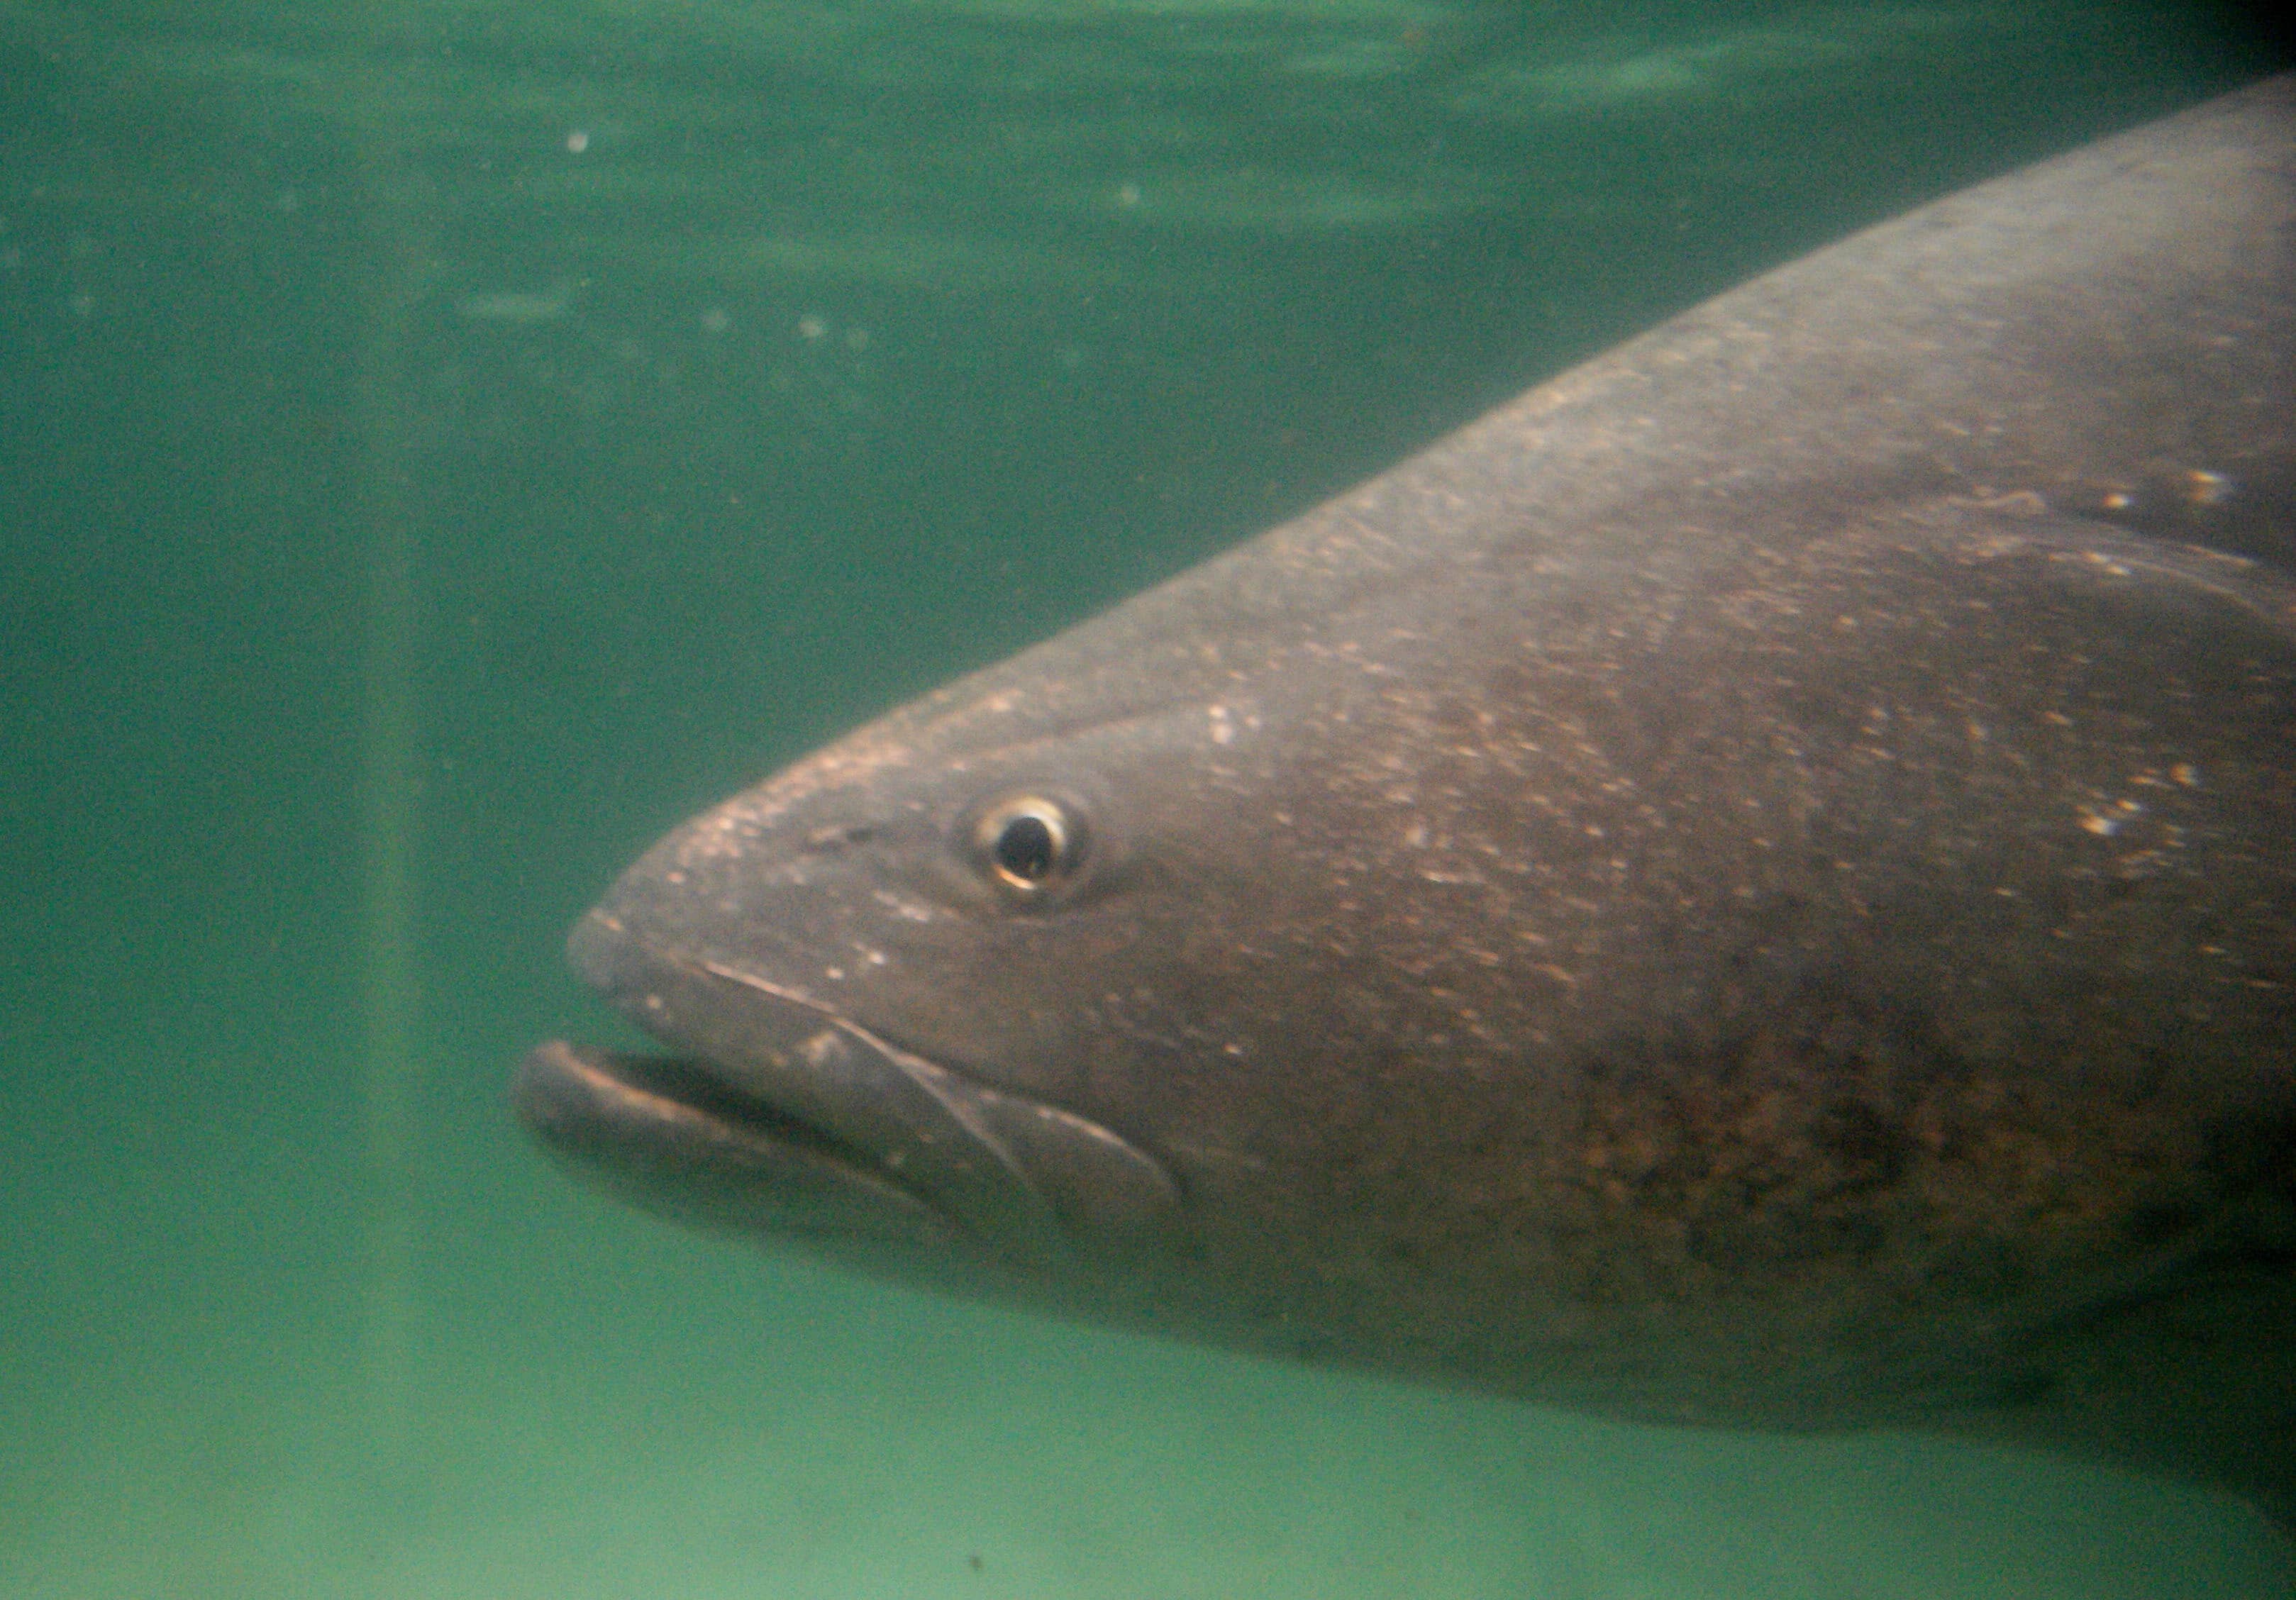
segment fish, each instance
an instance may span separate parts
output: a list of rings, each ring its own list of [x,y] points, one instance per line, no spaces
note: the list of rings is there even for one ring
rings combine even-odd
[[[513,1074],[515,1114],[577,1176],[661,1215],[933,1291],[1243,1350],[1644,1422],[1787,1433],[1908,1428],[2098,1458],[2227,1491],[2286,1528],[2296,1511],[2296,78],[2277,78],[1946,197],[1764,274],[1530,390],[1353,490],[1012,657],[890,711],[680,826],[640,857],[570,934],[573,968],[659,1050],[542,1043]]]

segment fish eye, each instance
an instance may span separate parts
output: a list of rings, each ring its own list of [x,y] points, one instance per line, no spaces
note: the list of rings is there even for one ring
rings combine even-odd
[[[1072,877],[1081,859],[1082,832],[1068,806],[1042,794],[1022,793],[1004,799],[980,813],[972,829],[972,843],[984,866],[1007,892],[1030,897],[1048,890]]]

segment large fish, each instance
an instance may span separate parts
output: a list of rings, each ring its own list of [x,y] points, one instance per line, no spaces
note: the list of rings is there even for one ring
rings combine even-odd
[[[1527,393],[1354,492],[1028,652],[892,712],[682,827],[645,855],[572,935],[579,972],[672,1053],[652,1058],[548,1043],[521,1066],[516,1107],[551,1148],[644,1204],[914,1282],[1219,1343],[1652,1420],[1785,1430],[1909,1425],[2073,1448],[2234,1489],[2284,1521],[2296,1507],[2296,79],[2278,79],[1964,192],[1768,274]]]

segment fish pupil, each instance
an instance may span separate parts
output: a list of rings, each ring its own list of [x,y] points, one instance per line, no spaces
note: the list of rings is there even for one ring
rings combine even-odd
[[[1043,881],[1052,873],[1056,862],[1058,841],[1052,827],[1043,817],[1028,813],[1007,819],[996,838],[995,854],[998,867],[1013,877],[1032,883]]]

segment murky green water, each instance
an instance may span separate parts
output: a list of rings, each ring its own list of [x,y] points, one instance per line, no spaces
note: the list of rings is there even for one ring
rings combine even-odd
[[[893,700],[1015,648],[1308,503],[1537,378],[1758,268],[1945,189],[2286,64],[2286,50],[2230,12],[2174,4],[1839,5],[1254,0],[0,4],[0,1596],[29,1599],[1031,1596],[2068,1597],[2273,1596],[2296,1588],[2285,1550],[2229,1506],[2112,1473],[1924,1441],[1777,1441],[1652,1432],[1249,1362],[946,1305],[676,1234],[577,1192],[525,1147],[501,1105],[507,1063],[537,1038],[605,1031],[558,958],[570,918],[660,828]]]

